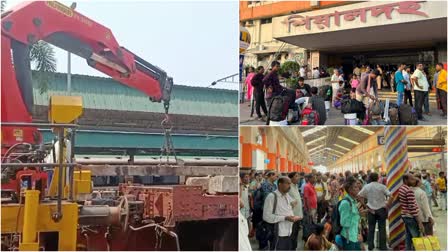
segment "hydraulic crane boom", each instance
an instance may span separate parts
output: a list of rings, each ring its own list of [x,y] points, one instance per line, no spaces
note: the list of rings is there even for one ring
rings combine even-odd
[[[33,99],[29,49],[32,44],[42,40],[86,59],[88,65],[102,72],[123,84],[136,89],[148,95],[151,101],[158,102],[164,101],[165,112],[168,112],[170,97],[173,81],[163,70],[149,63],[118,44],[110,29],[94,21],[66,6],[56,1],[33,1],[24,3],[2,14],[1,21],[2,64],[1,85],[2,113],[1,122],[31,122]],[[19,142],[36,143],[37,130],[32,128],[23,128],[18,134],[17,129],[9,127],[2,127],[2,146],[7,147]]]

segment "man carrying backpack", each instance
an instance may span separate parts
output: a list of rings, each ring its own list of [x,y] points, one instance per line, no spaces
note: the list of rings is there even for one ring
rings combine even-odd
[[[365,185],[359,193],[358,195],[366,199],[367,199],[367,206],[369,210],[367,218],[368,218],[368,249],[373,251],[374,247],[374,243],[375,227],[378,221],[379,237],[379,249],[383,251],[388,250],[386,243],[387,236],[386,229],[386,220],[388,216],[388,213],[386,205],[386,197],[390,196],[391,192],[387,188],[386,186],[378,182],[378,173],[372,172],[369,177],[371,182]]]
[[[272,94],[268,94],[266,98],[270,98],[274,96],[280,95],[283,89],[284,89],[280,84],[278,75],[278,71],[280,68],[280,63],[277,61],[273,61],[271,64],[271,71],[264,77],[262,82],[264,86],[267,90],[272,90]]]
[[[326,115],[326,111],[324,98],[321,97],[317,95],[318,93],[318,88],[316,87],[312,87],[311,90],[312,97],[310,98],[309,103],[311,103],[312,109],[316,111],[318,114],[318,125],[324,125],[327,118]]]
[[[270,250],[280,250],[287,251],[292,249],[292,242],[291,237],[293,224],[300,219],[298,216],[294,216],[293,208],[297,203],[288,193],[290,189],[291,180],[287,177],[281,177],[278,181],[278,189],[268,195],[264,203],[263,220],[268,223],[273,225],[273,232],[270,241]]]
[[[274,183],[277,178],[277,174],[273,171],[268,171],[266,174],[266,179],[261,185],[261,187],[257,189],[254,193],[254,205],[253,214],[252,218],[253,224],[256,228],[256,235],[259,242],[259,249],[262,250],[267,247],[268,243],[266,239],[265,229],[259,226],[263,219],[264,205],[266,197],[272,192],[276,191],[278,186]]]

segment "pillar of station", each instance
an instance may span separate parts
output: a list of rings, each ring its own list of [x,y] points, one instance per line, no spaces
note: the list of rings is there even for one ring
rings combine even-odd
[[[440,62],[446,64],[447,62],[447,48],[446,43],[437,43],[436,46],[436,63]]]
[[[402,184],[402,177],[409,169],[409,163],[407,149],[407,144],[406,127],[385,127],[385,147],[387,174],[387,186],[392,195],[397,196],[399,188]],[[405,227],[401,217],[401,209],[398,201],[394,201],[393,204],[389,210],[388,218],[389,222],[389,234],[390,247],[394,250],[399,250],[404,246],[405,236]]]

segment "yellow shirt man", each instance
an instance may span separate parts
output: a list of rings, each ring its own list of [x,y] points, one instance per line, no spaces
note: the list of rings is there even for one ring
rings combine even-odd
[[[446,191],[445,179],[441,177],[440,177],[438,178],[437,178],[436,182],[438,186],[438,189],[441,191]]]
[[[441,69],[438,75],[437,83],[436,87],[439,89],[444,90],[446,93],[447,91],[447,75],[446,70],[442,69]]]

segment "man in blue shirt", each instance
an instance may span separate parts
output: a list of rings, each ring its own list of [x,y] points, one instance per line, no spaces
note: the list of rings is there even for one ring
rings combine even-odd
[[[423,174],[422,176],[423,182],[422,180],[424,186],[424,190],[426,194],[428,199],[428,203],[430,208],[431,213],[433,213],[431,201],[432,197],[433,190],[432,189],[430,180],[429,182],[429,178],[428,174]]]
[[[397,95],[397,105],[399,106],[403,103],[404,97],[405,86],[407,83],[403,76],[402,72],[406,65],[402,63],[403,64],[398,65],[398,68],[396,72],[395,73],[395,79],[394,77],[396,89],[398,94]]]

